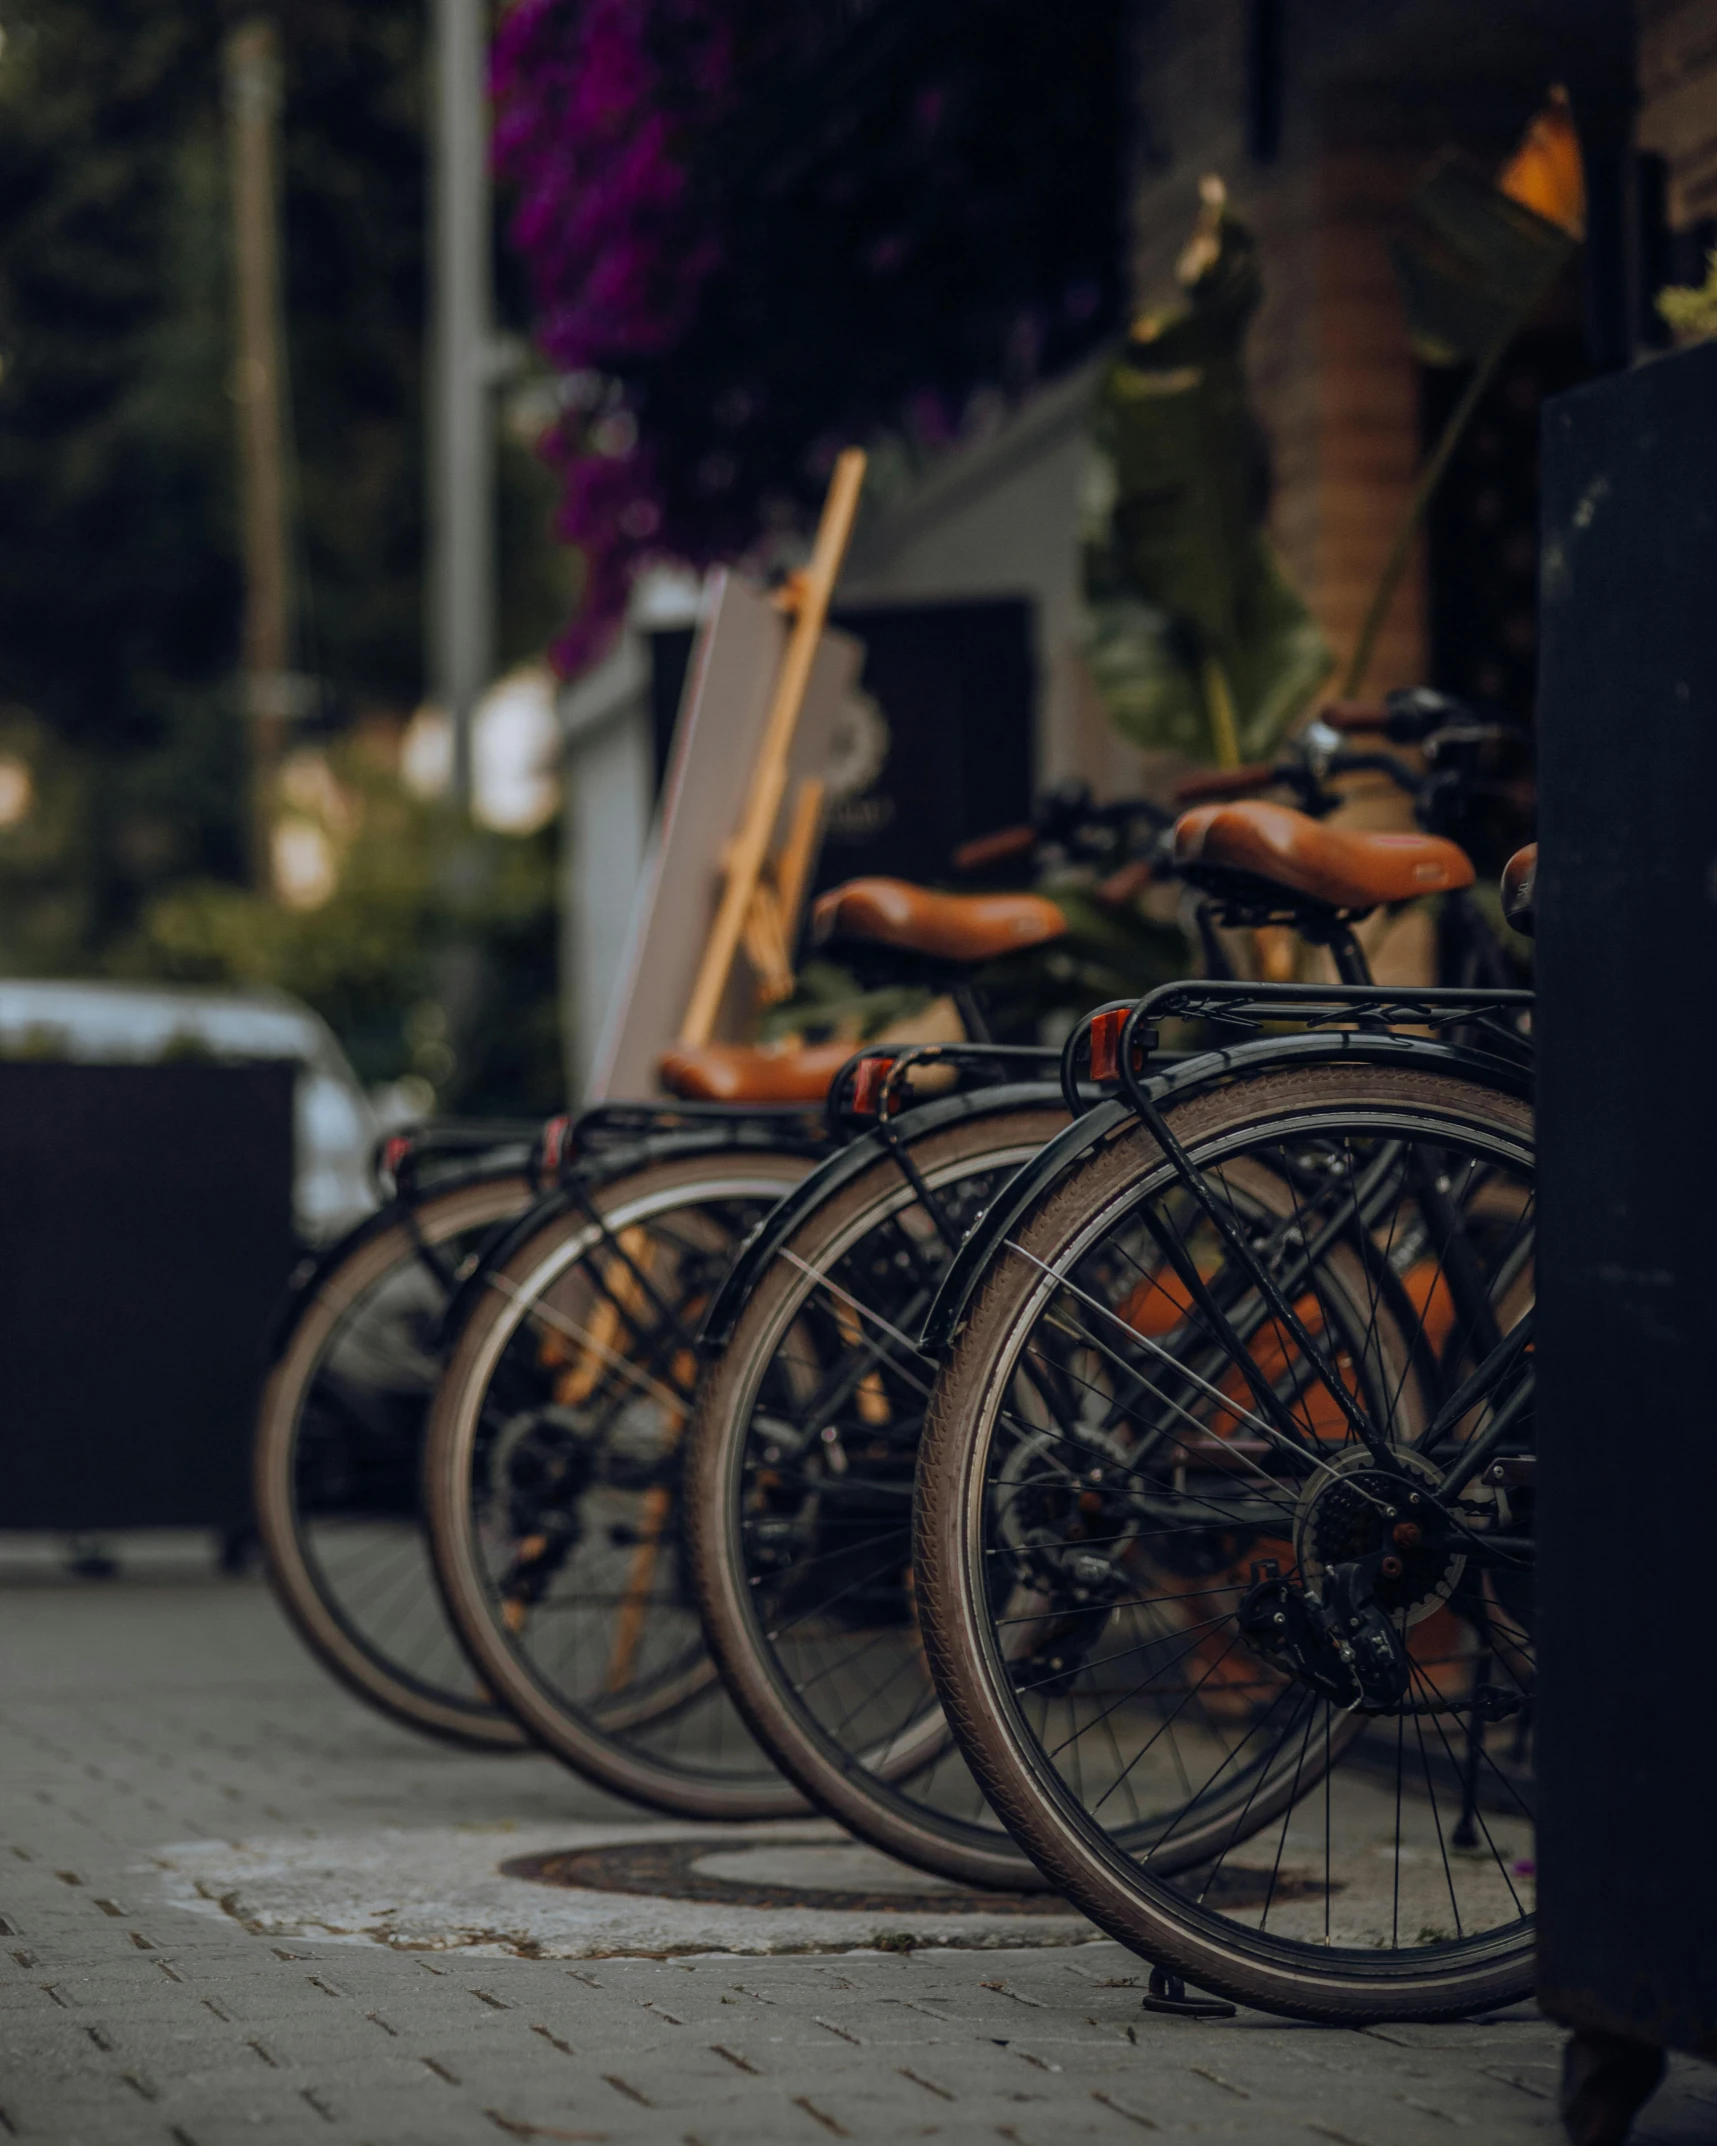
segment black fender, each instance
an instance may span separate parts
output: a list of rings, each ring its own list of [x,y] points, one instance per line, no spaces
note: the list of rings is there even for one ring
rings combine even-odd
[[[333,1241],[301,1258],[289,1277],[284,1294],[272,1311],[262,1340],[262,1361],[270,1370],[283,1356],[298,1325],[329,1275],[350,1255],[387,1230],[394,1227],[409,1213],[412,1201],[398,1196],[373,1210]]]
[[[1180,1102],[1253,1073],[1282,1066],[1338,1062],[1407,1065],[1423,1070],[1449,1072],[1529,1101],[1533,1092],[1530,1067],[1474,1050],[1413,1036],[1339,1029],[1270,1037],[1191,1056],[1159,1074],[1147,1074],[1146,1088],[1158,1107]],[[951,1345],[972,1299],[991,1262],[1024,1216],[1066,1172],[1136,1117],[1129,1102],[1110,1097],[1076,1120],[1005,1186],[962,1244],[927,1314],[918,1343],[925,1354],[940,1355]]]
[[[398,1192],[336,1239],[300,1260],[289,1279],[286,1291],[272,1313],[262,1344],[264,1365],[271,1368],[281,1358],[324,1282],[348,1257],[390,1229],[408,1223],[415,1209],[444,1192],[488,1178],[517,1177],[529,1179],[529,1157],[522,1154],[517,1160],[488,1167],[475,1158],[425,1184],[414,1179],[409,1188]]]
[[[922,1102],[891,1120],[889,1134],[874,1132],[857,1137],[836,1151],[764,1217],[739,1250],[706,1315],[698,1343],[707,1355],[727,1346],[745,1304],[771,1262],[804,1220],[819,1206],[889,1154],[891,1143],[913,1143],[953,1123],[1030,1105],[1063,1103],[1058,1082],[1044,1081],[982,1088]]]
[[[647,1137],[580,1157],[554,1186],[544,1193],[486,1247],[445,1308],[438,1336],[439,1346],[447,1353],[472,1308],[487,1287],[490,1273],[506,1263],[520,1246],[545,1225],[582,1206],[590,1191],[659,1162],[703,1155],[787,1151],[809,1155],[825,1153],[828,1137],[801,1116],[792,1123],[807,1128],[801,1133],[763,1119],[737,1126],[730,1122]]]

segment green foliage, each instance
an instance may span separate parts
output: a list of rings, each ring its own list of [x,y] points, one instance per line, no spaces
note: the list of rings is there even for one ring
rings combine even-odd
[[[1183,268],[1189,299],[1183,309],[1139,321],[1103,376],[1094,410],[1095,477],[1086,505],[1083,575],[1089,615],[1087,659],[1112,718],[1125,736],[1143,747],[1174,747],[1205,759],[1221,754],[1220,717],[1212,706],[1212,668],[1219,670],[1233,708],[1238,747],[1251,758],[1265,755],[1329,670],[1331,652],[1269,547],[1262,528],[1268,501],[1267,452],[1247,402],[1242,361],[1245,331],[1261,292],[1252,236],[1213,198]]]
[[[1519,149],[1493,184],[1450,153],[1435,163],[1413,196],[1419,228],[1415,236],[1392,241],[1391,252],[1415,350],[1427,364],[1470,366],[1470,378],[1420,471],[1387,553],[1339,688],[1344,697],[1356,696],[1363,686],[1385,616],[1409,561],[1413,539],[1461,439],[1505,353],[1571,259],[1584,224],[1584,179],[1579,147],[1565,95],[1558,90],[1528,128]]]
[[[332,898],[313,910],[292,910],[226,882],[185,882],[157,896],[113,964],[120,972],[202,983],[278,987],[308,1001],[334,1026],[367,1082],[412,1076],[427,1082],[442,1108],[484,1112],[559,1108],[565,1102],[555,995],[555,844],[549,832],[526,839],[460,831],[441,808],[412,797],[354,746],[335,756],[339,779],[355,810]]]
[[[0,755],[25,769],[31,792],[30,808],[12,824],[0,828],[0,973],[44,975],[75,967],[89,934],[95,878],[92,797],[80,759],[28,715],[14,709],[0,716]]]
[[[1700,286],[1671,286],[1658,293],[1655,302],[1656,310],[1674,332],[1678,342],[1685,343],[1717,338],[1717,250],[1708,256],[1706,281]]]
[[[0,831],[0,970],[275,981],[318,1004],[373,1078],[439,1063],[432,1007],[465,1038],[466,1008],[492,1011],[438,1085],[447,1100],[558,1101],[548,843],[461,842],[408,800],[375,798],[335,900],[319,912],[281,912],[242,890],[248,851],[245,744],[234,677],[241,607],[230,310],[230,192],[222,62],[225,33],[244,11],[225,0],[6,0],[0,118],[0,745],[28,763],[36,798],[27,820]],[[336,739],[367,710],[405,711],[422,696],[425,240],[424,0],[272,0],[283,56],[283,262],[299,601],[294,662],[321,686],[312,737]],[[554,484],[517,439],[500,452],[502,660],[538,652],[569,603],[566,561],[547,536]],[[455,900],[439,882],[439,845],[473,856],[481,894]]]
[[[1063,912],[1068,928],[1066,938],[1035,950],[1028,960],[1038,979],[1037,992],[1050,1002],[1045,1011],[1077,1015],[1108,998],[1135,996],[1187,973],[1187,941],[1177,925],[1154,922],[1133,903],[1118,905],[1099,901],[1088,887],[1063,883],[1043,889]]]
[[[108,752],[174,749],[184,696],[227,680],[235,660],[238,611],[229,281],[229,193],[220,55],[231,12],[217,0],[13,0],[0,79],[0,335],[8,365],[0,393],[0,628],[5,690],[59,732]],[[299,662],[327,676],[338,699],[415,700],[420,660],[423,152],[418,90],[424,27],[417,0],[283,0],[277,9],[284,61],[284,265],[305,595]],[[234,867],[232,800],[225,853],[200,843],[201,862]]]
[[[1572,234],[1511,197],[1452,154],[1437,163],[1417,188],[1412,203],[1421,227],[1415,236],[1391,241],[1391,257],[1402,290],[1415,352],[1428,364],[1479,363],[1512,340],[1539,305],[1571,257],[1576,243]]]
[[[814,1042],[850,1037],[856,1047],[899,1023],[917,1017],[930,1002],[931,993],[925,988],[897,986],[868,989],[849,970],[824,958],[806,961],[797,972],[792,996],[765,1011],[758,1024],[759,1039],[767,1042],[798,1035]]]
[[[1029,1042],[1062,1029],[1070,1019],[1108,998],[1136,995],[1186,973],[1186,943],[1178,928],[1153,923],[1132,905],[1112,906],[1098,901],[1086,886],[1066,882],[1042,889],[1062,910],[1068,926],[1066,937],[988,965],[972,979],[994,1034],[1002,1040]],[[856,1046],[922,1014],[932,997],[926,988],[895,986],[867,989],[851,971],[828,959],[813,959],[800,967],[793,996],[767,1012],[758,1030],[765,1041],[799,1034],[812,1042],[847,1037]]]
[[[57,904],[47,898],[45,853],[28,873],[35,922],[21,934],[39,957],[69,937],[43,921],[43,907],[80,918],[75,950],[83,956],[124,921],[139,885],[186,866],[233,870],[238,856],[230,795],[212,802],[207,703],[229,665],[238,596],[225,494],[210,479],[230,441],[220,321],[219,141],[212,68],[191,9],[26,0],[7,9],[8,47],[0,69],[0,470],[0,697],[27,711],[47,754],[38,789],[62,798],[63,884]],[[140,762],[156,755],[174,763],[170,780],[139,785]]]

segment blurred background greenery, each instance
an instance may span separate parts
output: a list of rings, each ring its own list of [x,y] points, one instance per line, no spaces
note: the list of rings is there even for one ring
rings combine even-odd
[[[273,893],[257,890],[240,666],[244,598],[234,360],[233,181],[222,50],[257,0],[4,0],[0,120],[0,973],[279,985],[328,1018],[369,1083],[415,1079],[421,1103],[464,1112],[557,1108],[565,1099],[556,1002],[556,830],[477,835],[400,778],[409,729],[425,695],[427,184],[426,0],[267,0],[283,63],[280,311],[286,326],[293,713],[278,782],[307,866],[297,902],[272,852]],[[719,205],[722,227],[694,317],[640,351],[558,349],[552,291],[497,237],[498,672],[541,654],[614,566],[601,635],[613,632],[640,544],[698,564],[791,534],[815,509],[839,438],[884,436],[877,471],[934,457],[965,425],[1086,352],[1113,326],[1119,281],[1122,124],[1117,0],[1093,0],[1074,26],[1049,22],[1030,0],[986,0],[980,37],[959,11],[754,3],[752,64],[697,141],[695,198]],[[571,524],[544,442],[583,427],[593,382],[608,422],[597,473],[634,483],[647,462],[666,504],[636,543]],[[643,8],[633,29],[675,54],[664,14]],[[631,227],[617,202],[598,236],[623,256]],[[562,153],[563,95],[543,106],[551,161]],[[542,18],[576,39],[583,14],[569,5]],[[624,450],[609,441],[616,398],[629,420]],[[711,466],[711,425],[736,446]],[[532,312],[551,360],[530,352]]]
[[[564,1100],[556,1035],[552,833],[478,839],[453,875],[438,861],[437,808],[394,779],[398,739],[423,690],[425,178],[423,0],[279,0],[284,65],[283,300],[289,330],[298,658],[312,699],[295,730],[299,780],[317,792],[342,869],[326,906],[294,911],[247,889],[247,808],[237,667],[241,593],[232,363],[230,201],[220,55],[234,13],[213,0],[7,0],[0,94],[0,972],[280,984],[329,1017],[367,1081],[417,1075],[451,1108],[554,1107]],[[526,425],[502,423],[499,650],[503,664],[538,653],[571,604],[573,557],[548,536],[554,488]],[[498,275],[504,327],[524,326],[504,262]],[[450,1018],[473,1043],[452,1063],[446,1039]]]
[[[1180,378],[1172,347],[1257,231],[1272,315],[1242,399],[1238,337],[1258,292],[1248,258],[1224,317],[1226,457],[1160,394],[1123,438],[1100,399],[1096,432],[1114,467],[1083,594],[1128,630],[1076,650],[1069,522],[1066,620],[1042,604],[1042,773],[1080,773],[1107,795],[1139,786],[1142,748],[1213,749],[1216,668],[1244,750],[1262,752],[1339,652],[1377,648],[1375,685],[1422,679],[1531,709],[1537,412],[1543,395],[1676,335],[1710,332],[1717,281],[1641,305],[1668,277],[1698,285],[1717,226],[1691,185],[1698,156],[1641,158],[1662,213],[1637,273],[1593,245],[1560,273],[1528,336],[1486,342],[1395,331],[1387,242],[1423,215],[1426,159],[1455,143],[1484,193],[1563,74],[1611,181],[1622,171],[1633,78],[1587,31],[1633,21],[1622,0],[1466,0],[1454,14],[1492,42],[1428,56],[1412,0],[1332,0],[1294,30],[1293,62],[1251,33],[1273,10],[1090,0],[1062,15],[1023,0],[637,0],[556,0],[502,13],[503,184],[495,212],[498,617],[494,666],[603,654],[641,562],[790,559],[841,439],[872,447],[871,511],[906,516],[943,457],[969,450],[1003,484],[1009,416],[1063,373],[1153,390]],[[264,0],[281,50],[280,311],[286,325],[293,720],[272,806],[298,861],[259,890],[240,665],[243,604],[234,320],[233,147],[223,55],[260,0],[0,0],[0,974],[280,986],[326,1016],[371,1085],[413,1079],[422,1107],[508,1113],[564,1104],[556,903],[569,897],[552,805],[513,835],[475,830],[411,770],[424,759],[428,285],[427,0]],[[1302,598],[1261,607],[1291,660],[1264,693],[1208,605],[1177,601],[1161,570],[1171,549],[1220,584],[1223,564],[1189,541],[1200,482],[1228,470],[1228,594],[1276,590],[1266,534]],[[684,21],[747,25],[726,87],[686,103]],[[1172,278],[1206,171],[1230,170],[1234,220],[1210,222],[1204,276]],[[1042,592],[1017,580],[1011,523],[990,583],[892,580],[885,598]],[[573,111],[607,27],[624,18],[626,63],[597,124]],[[1477,408],[1417,552],[1408,543],[1440,437]],[[1387,413],[1357,460],[1344,426],[1304,427],[1324,407]],[[1107,992],[1117,949],[1096,933],[1087,988]],[[1347,132],[1383,141],[1353,179]],[[1291,448],[1270,484],[1261,444],[1279,432]],[[1152,300],[1114,368],[1131,303]]]

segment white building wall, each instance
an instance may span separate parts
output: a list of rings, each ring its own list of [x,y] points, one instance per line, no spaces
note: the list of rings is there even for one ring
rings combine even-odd
[[[647,655],[636,632],[626,631],[609,657],[565,694],[560,712],[565,742],[561,930],[563,1044],[570,1096],[576,1102],[584,1097],[591,1059],[627,943],[635,890],[641,871],[652,807],[653,764]]]
[[[861,521],[840,586],[840,606],[1022,596],[1033,603],[1038,671],[1037,778],[1041,786],[1072,776],[1084,777],[1100,795],[1125,794],[1138,786],[1141,756],[1113,735],[1079,655],[1078,504],[1087,453],[1085,419],[1098,367],[1091,363],[1041,389],[984,440],[948,454],[909,495]]]

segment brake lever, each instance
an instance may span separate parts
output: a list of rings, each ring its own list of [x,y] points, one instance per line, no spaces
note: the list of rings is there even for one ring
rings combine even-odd
[[[1331,761],[1329,773],[1379,773],[1385,775],[1410,798],[1417,798],[1423,779],[1397,755],[1386,751],[1340,754]]]

